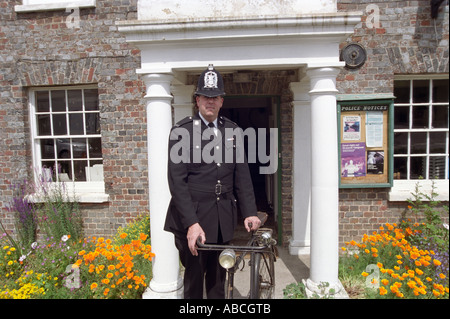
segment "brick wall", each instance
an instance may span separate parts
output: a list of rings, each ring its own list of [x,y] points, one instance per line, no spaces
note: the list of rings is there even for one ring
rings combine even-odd
[[[371,234],[375,231],[379,231],[379,228],[387,223],[393,224],[394,223],[400,224],[403,219],[409,219],[419,222],[423,220],[424,215],[414,216],[408,208],[409,202],[390,202],[388,199],[389,188],[379,188],[363,189],[341,189],[340,194],[339,217],[340,221],[339,241],[341,246],[346,242],[362,238],[363,234]],[[450,218],[441,205],[448,205],[448,202],[444,202],[436,208],[442,212],[443,222],[448,223]]]
[[[87,235],[109,236],[120,226],[138,214],[147,212],[148,203],[145,100],[144,102],[145,87],[134,71],[140,67],[140,51],[127,43],[123,35],[118,32],[114,22],[137,18],[137,0],[97,1],[96,8],[80,10],[79,29],[65,22],[71,13],[64,10],[30,13],[14,13],[14,6],[22,1],[1,0],[0,5],[0,175],[0,219],[12,229],[12,221],[5,208],[12,194],[8,185],[31,178],[30,136],[28,119],[27,88],[42,86],[76,85],[96,83],[98,87],[101,118],[102,142],[106,191],[110,196],[110,202],[100,205],[86,204],[82,205]]]
[[[367,52],[367,62],[358,70],[345,70],[338,76],[338,88],[340,93],[351,94],[393,93],[394,74],[449,73],[449,17],[443,4],[438,18],[434,21],[431,19],[430,0],[411,1],[397,0],[338,0],[338,11],[363,11],[362,23],[358,24],[353,35],[341,44],[341,48],[352,41],[363,45]],[[378,12],[379,20],[375,20]]]

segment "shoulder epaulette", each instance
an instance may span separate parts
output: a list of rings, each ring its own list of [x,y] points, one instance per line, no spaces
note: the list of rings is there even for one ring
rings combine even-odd
[[[179,127],[192,122],[193,121],[193,117],[191,116],[187,116],[189,117],[186,117],[175,124],[175,127]]]
[[[228,118],[224,116],[219,116],[219,119],[223,121],[228,122],[235,126],[238,126],[237,123],[236,123]]]

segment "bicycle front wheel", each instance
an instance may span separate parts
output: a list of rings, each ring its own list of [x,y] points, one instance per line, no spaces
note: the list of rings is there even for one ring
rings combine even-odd
[[[272,254],[262,253],[254,253],[252,257],[251,275],[250,299],[269,299],[273,298],[275,283],[274,260]]]

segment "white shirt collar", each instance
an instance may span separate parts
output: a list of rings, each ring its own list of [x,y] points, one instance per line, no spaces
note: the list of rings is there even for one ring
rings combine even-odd
[[[199,115],[202,120],[205,124],[205,125],[209,126],[208,125],[210,122],[205,119],[199,111]],[[217,124],[217,117],[213,122],[216,128],[218,127]]]

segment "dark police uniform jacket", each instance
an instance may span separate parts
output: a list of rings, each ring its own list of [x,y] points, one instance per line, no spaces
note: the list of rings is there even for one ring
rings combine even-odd
[[[198,115],[186,118],[177,123],[172,129],[169,144],[168,183],[172,197],[168,209],[164,229],[178,236],[186,236],[188,227],[198,222],[206,234],[206,243],[216,243],[221,236],[222,242],[231,241],[237,222],[237,207],[244,218],[257,215],[253,186],[247,162],[237,155],[244,148],[239,148],[236,144],[238,137],[225,133],[238,128],[237,124],[222,116],[218,116],[217,123],[221,138],[217,138]],[[210,137],[205,140],[198,136],[206,131]],[[202,152],[212,155],[207,159]]]

